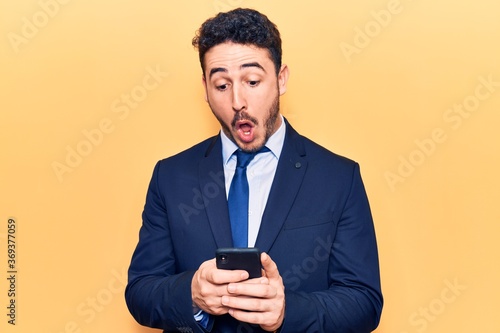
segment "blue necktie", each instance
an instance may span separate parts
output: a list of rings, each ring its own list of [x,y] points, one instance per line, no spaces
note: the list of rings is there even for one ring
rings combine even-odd
[[[233,178],[230,187],[228,198],[228,204],[230,221],[234,247],[248,247],[248,221],[249,199],[249,187],[246,174],[246,169],[251,160],[254,158],[257,153],[269,151],[268,147],[264,147],[257,152],[249,153],[239,150],[236,151],[237,160],[237,164]]]

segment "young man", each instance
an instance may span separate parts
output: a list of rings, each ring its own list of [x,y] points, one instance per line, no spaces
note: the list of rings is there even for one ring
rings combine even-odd
[[[382,309],[377,249],[371,213],[357,163],[330,152],[297,133],[279,113],[279,98],[285,93],[289,74],[288,67],[281,63],[281,38],[276,26],[259,12],[247,9],[238,9],[221,14],[204,22],[193,42],[199,51],[206,100],[222,128],[219,134],[156,164],[148,191],[139,241],[131,262],[126,298],[129,309],[139,323],[169,332],[370,332],[377,327]],[[249,279],[246,271],[217,269],[214,257],[217,248],[234,246],[242,241],[236,233],[243,223],[243,245],[261,249],[262,278]],[[232,189],[233,176],[242,172],[244,168],[247,196]],[[244,214],[233,213],[234,193],[239,198],[245,198]],[[238,164],[245,152],[253,153],[246,169]]]

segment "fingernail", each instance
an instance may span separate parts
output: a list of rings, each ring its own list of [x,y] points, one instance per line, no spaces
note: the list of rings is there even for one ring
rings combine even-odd
[[[229,284],[227,288],[228,292],[229,292],[231,293],[236,291],[236,287],[232,284]]]
[[[221,301],[223,305],[227,305],[229,303],[229,299],[228,296],[222,296],[222,297]]]

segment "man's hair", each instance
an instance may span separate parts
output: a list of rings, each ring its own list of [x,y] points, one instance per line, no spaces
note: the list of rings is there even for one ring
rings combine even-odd
[[[205,72],[204,57],[206,52],[211,48],[222,43],[229,42],[246,45],[253,45],[268,50],[271,59],[275,66],[277,75],[281,67],[282,50],[281,47],[281,37],[276,25],[272,22],[266,16],[255,10],[238,8],[228,12],[220,13],[204,22],[198,31],[192,41],[193,46],[198,49],[201,66],[204,74]]]

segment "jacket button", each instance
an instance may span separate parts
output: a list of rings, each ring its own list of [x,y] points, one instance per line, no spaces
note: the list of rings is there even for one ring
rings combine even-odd
[[[301,169],[301,163],[300,162],[296,162],[295,164],[295,168],[299,169],[300,167]]]

